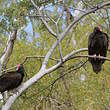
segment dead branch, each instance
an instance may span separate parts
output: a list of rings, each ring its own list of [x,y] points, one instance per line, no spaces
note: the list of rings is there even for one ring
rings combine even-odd
[[[29,59],[44,59],[46,57],[44,56],[39,56],[33,55],[35,56],[26,56],[22,63],[19,64],[23,64]],[[9,71],[16,68],[17,66],[18,65],[14,66],[10,68],[0,71],[2,72]],[[49,59],[57,62],[61,60],[60,59],[50,58]]]
[[[54,37],[58,36],[56,34],[49,25],[45,20],[43,17],[42,17],[41,18],[42,22],[43,22],[47,29],[49,33],[51,33]],[[40,11],[38,6],[37,6],[33,0],[30,0],[30,1],[33,5],[37,11],[40,17],[41,16],[42,16],[42,15]]]
[[[5,68],[7,64],[12,53],[13,49],[14,43],[16,39],[17,30],[13,30],[12,34],[9,36],[5,49],[4,48],[3,52],[0,57],[0,65],[2,66],[4,62],[4,66]],[[1,72],[1,68],[0,66],[0,70]]]

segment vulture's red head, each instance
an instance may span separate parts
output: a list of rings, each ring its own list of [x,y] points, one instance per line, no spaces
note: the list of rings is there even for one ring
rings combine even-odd
[[[25,73],[24,68],[22,64],[18,64],[17,67],[17,72],[21,73],[24,77],[24,71]]]
[[[102,32],[102,30],[100,26],[98,26],[94,28],[94,33],[98,33]]]
[[[18,71],[20,69],[21,65],[22,64],[18,64],[17,67]]]
[[[23,67],[23,65],[22,64],[18,64],[17,66],[17,70],[21,70]]]

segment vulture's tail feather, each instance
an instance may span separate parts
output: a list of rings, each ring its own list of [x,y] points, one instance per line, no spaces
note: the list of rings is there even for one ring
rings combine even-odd
[[[101,71],[102,64],[94,64],[92,65],[93,69],[93,70],[96,74]]]

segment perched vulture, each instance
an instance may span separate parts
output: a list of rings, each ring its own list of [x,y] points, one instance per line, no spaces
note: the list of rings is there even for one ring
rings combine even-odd
[[[96,56],[101,56],[106,57],[109,44],[108,45],[109,41],[108,36],[106,33],[102,32],[103,31],[99,28],[101,27],[95,27],[93,33],[92,32],[89,36],[88,43],[88,55],[92,55],[95,57],[93,58],[88,58],[91,64],[92,64],[93,70],[96,74],[97,73],[101,71],[102,64],[106,61],[104,59],[96,58]]]
[[[23,79],[24,75],[24,70],[23,65],[19,64],[17,66],[17,70],[16,71],[12,71],[8,72],[7,73],[0,76],[0,92],[3,93],[4,91],[8,91],[18,87],[21,83]]]

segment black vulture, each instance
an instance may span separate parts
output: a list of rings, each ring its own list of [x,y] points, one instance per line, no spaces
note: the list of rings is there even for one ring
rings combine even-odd
[[[23,80],[24,74],[24,70],[23,65],[19,64],[17,66],[17,70],[15,71],[11,71],[4,74],[0,76],[0,92],[3,93],[4,91],[8,91],[18,87],[21,83]]]
[[[100,27],[95,27],[93,31],[94,32],[89,35],[88,44],[88,55],[92,55],[95,57],[93,58],[88,58],[90,63],[92,64],[93,70],[96,74],[97,73],[101,71],[102,64],[105,62],[105,59],[96,58],[96,56],[101,56],[106,57],[107,56],[107,52],[109,44],[109,39],[107,34],[103,32],[102,31]]]

